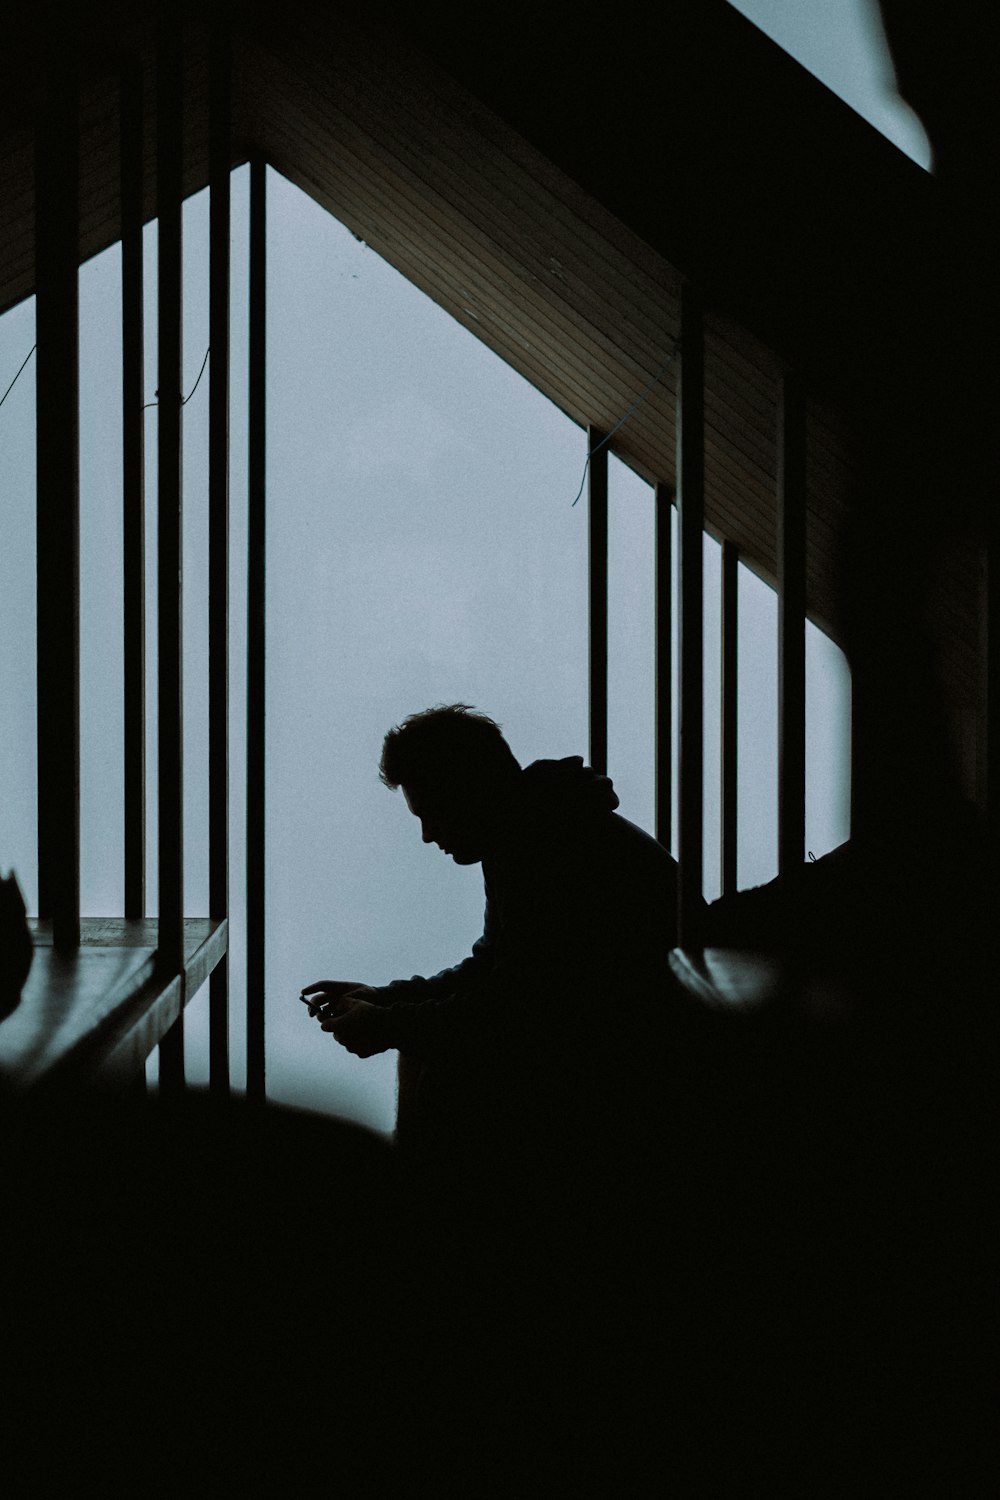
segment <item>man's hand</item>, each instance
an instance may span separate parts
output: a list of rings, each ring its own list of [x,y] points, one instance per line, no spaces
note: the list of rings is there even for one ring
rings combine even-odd
[[[301,994],[310,1001],[310,1014],[317,1016],[324,1031],[331,1032],[339,1043],[356,1056],[364,1058],[389,1050],[390,1044],[385,1036],[386,1013],[383,1008],[375,1005],[364,998],[366,994],[374,994],[370,986],[340,981],[321,981],[304,989]]]
[[[385,1034],[387,1017],[386,1010],[361,998],[356,998],[337,1014],[321,1019],[322,1029],[333,1034],[335,1039],[347,1050],[362,1059],[389,1050],[390,1044]]]
[[[310,1016],[325,1018],[327,1015],[336,1014],[342,1009],[345,998],[356,993],[361,996],[373,993],[372,988],[360,982],[348,981],[323,980],[315,982],[301,991],[301,998],[308,1003]]]

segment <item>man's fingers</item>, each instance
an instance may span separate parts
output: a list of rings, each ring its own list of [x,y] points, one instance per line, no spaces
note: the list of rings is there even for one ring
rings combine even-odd
[[[336,1014],[345,1007],[345,998],[355,989],[363,987],[355,982],[325,980],[316,982],[303,988],[300,992],[300,999],[306,1003],[310,1017],[326,1014]]]
[[[341,1018],[354,1008],[355,1002],[347,997],[340,997],[321,1004],[317,1010],[317,1014],[324,1019]]]
[[[331,1029],[347,1022],[357,1007],[349,1002],[335,1007],[328,1007],[319,1012],[319,1018],[324,1029]]]
[[[387,1049],[378,1022],[380,1015],[378,1009],[361,1000],[355,1005],[348,1005],[341,1015],[328,1014],[320,1018],[322,1030],[333,1035],[338,1044],[357,1057],[366,1058]]]
[[[300,992],[304,996],[315,994],[325,994],[332,997],[343,995],[355,989],[364,987],[361,981],[348,981],[322,980],[304,987]]]

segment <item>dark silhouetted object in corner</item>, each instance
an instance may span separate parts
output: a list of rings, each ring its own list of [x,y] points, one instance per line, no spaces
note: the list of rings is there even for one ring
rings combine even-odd
[[[0,1019],[8,1015],[16,1008],[33,960],[33,945],[27,922],[24,902],[15,874],[0,878]]]

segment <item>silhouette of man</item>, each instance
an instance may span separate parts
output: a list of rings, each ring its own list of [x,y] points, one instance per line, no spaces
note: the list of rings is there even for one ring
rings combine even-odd
[[[493,719],[458,703],[413,714],[385,736],[380,779],[392,790],[400,788],[426,843],[434,843],[459,864],[483,864],[486,904],[484,932],[465,961],[434,976],[398,980],[379,988],[346,981],[317,981],[302,992],[325,1031],[360,1058],[397,1048],[408,1066],[420,1063],[415,1088],[403,1081],[399,1139],[407,1135],[438,1162],[464,1152],[467,1165],[486,1156],[516,1172],[538,1157],[539,1141],[577,1143],[584,1119],[606,1134],[610,1119],[621,1120],[624,1098],[634,1111],[637,1078],[651,1054],[651,1040],[662,1023],[676,919],[676,864],[661,844],[615,812],[619,802],[609,779],[585,766],[580,757],[538,761],[522,769]]]

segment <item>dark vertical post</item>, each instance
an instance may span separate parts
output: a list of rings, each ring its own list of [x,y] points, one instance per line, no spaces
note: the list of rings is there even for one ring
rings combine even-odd
[[[655,538],[655,674],[656,720],[655,758],[656,838],[669,850],[672,843],[672,791],[673,769],[672,735],[673,697],[672,668],[673,641],[672,620],[672,517],[673,489],[659,482],[655,488],[656,525]]]
[[[247,1096],[261,1104],[265,1097],[265,571],[266,484],[266,166],[262,159],[254,158],[250,170],[249,403],[248,510],[247,845]]]
[[[590,763],[601,775],[607,773],[608,657],[608,450],[603,434],[591,425],[588,429],[589,592],[589,673]]]
[[[680,366],[677,395],[677,474],[679,521],[679,784],[679,941],[686,947],[698,946],[703,885],[703,541],[704,519],[704,338],[701,299],[695,288],[685,283],[681,295]]]
[[[45,104],[39,115],[36,140],[37,540],[37,675],[39,911],[52,919],[54,945],[67,950],[79,944],[79,438],[78,277],[79,255],[79,94],[71,38],[63,38],[67,63],[53,65]]]
[[[989,538],[985,551],[984,608],[982,612],[984,637],[982,655],[986,677],[984,696],[984,729],[985,747],[984,762],[987,851],[992,895],[996,895],[1000,886],[1000,539],[995,535]]]
[[[722,544],[721,679],[721,882],[723,895],[729,895],[737,890],[738,790],[738,579],[739,557],[737,545],[728,539]]]
[[[222,919],[229,911],[228,805],[229,799],[228,746],[229,481],[231,132],[230,115],[231,72],[228,31],[215,25],[210,38],[209,80],[210,84],[210,341],[211,355],[209,401],[209,914]],[[210,983],[210,1090],[215,1093],[229,1093],[229,951],[212,972]]]
[[[158,344],[158,719],[159,959],[165,973],[183,972],[182,588],[182,49],[180,24],[165,7],[160,23],[157,65]],[[160,1088],[174,1092],[184,1084],[183,1012],[160,1045]]]
[[[120,140],[122,267],[123,583],[124,705],[124,916],[133,919],[145,918],[145,846],[146,830],[145,753],[145,563],[143,245],[143,73],[139,60],[127,64],[120,81]]]
[[[784,875],[802,866],[805,856],[805,684],[806,438],[805,401],[801,384],[795,376],[787,373],[781,381],[777,427],[779,652],[778,664],[779,760],[779,873]]]

